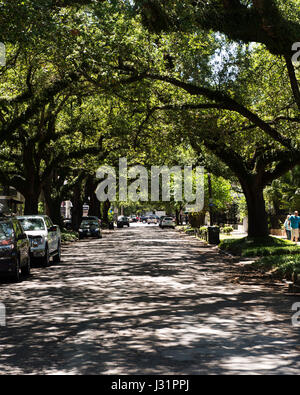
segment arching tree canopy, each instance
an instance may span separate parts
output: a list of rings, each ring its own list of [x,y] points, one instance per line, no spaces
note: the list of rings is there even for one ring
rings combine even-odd
[[[33,166],[39,170],[34,190],[41,189],[55,169],[70,169],[77,178],[77,170],[83,168],[89,176],[94,170],[94,163],[106,161],[113,164],[119,156],[128,156],[133,163],[156,164],[164,163],[173,145],[192,148],[200,160],[211,154],[225,164],[239,181],[247,200],[250,219],[249,232],[251,236],[265,236],[268,232],[263,190],[300,163],[299,111],[300,107],[299,72],[292,60],[294,43],[300,39],[300,22],[299,1],[263,0],[184,0],[115,1],[20,0],[14,2],[0,1],[1,20],[0,39],[7,46],[7,65],[0,69],[0,107],[1,181],[21,186],[28,180],[25,173],[25,155],[29,156]]]

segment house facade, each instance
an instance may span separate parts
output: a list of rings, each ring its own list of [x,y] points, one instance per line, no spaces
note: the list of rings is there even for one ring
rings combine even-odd
[[[0,184],[0,207],[4,208],[6,210],[10,210],[12,213],[17,214],[22,214],[23,206],[25,202],[25,200],[23,196],[13,188],[12,187],[2,186]]]

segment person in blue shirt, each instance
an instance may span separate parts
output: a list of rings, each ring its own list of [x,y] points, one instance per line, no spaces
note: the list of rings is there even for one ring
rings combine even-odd
[[[295,211],[294,215],[291,216],[289,222],[290,222],[291,230],[291,240],[296,242],[296,244],[299,240],[299,230],[300,218],[298,214],[298,211]]]

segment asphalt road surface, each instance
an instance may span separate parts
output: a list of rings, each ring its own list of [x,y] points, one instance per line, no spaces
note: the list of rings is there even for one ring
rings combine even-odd
[[[36,267],[32,272],[32,276],[19,284],[12,284],[5,280],[0,281],[0,302],[5,303],[7,310],[7,327],[0,327],[0,374],[207,374],[300,374],[300,328],[291,326],[292,304],[300,301],[300,297],[287,295],[281,288],[256,284],[241,285],[231,282],[235,267],[213,249],[205,247],[197,240],[172,230],[161,230],[156,226],[126,228],[105,233],[103,240],[81,241],[64,248],[62,263],[53,265],[46,269]]]

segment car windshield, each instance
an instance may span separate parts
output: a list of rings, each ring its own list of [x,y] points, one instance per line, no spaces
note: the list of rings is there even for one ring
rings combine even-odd
[[[46,230],[44,222],[42,218],[25,218],[19,220],[25,232],[28,231],[42,231]]]
[[[82,228],[91,227],[98,227],[99,225],[97,221],[93,220],[84,220],[86,221],[82,221],[81,226]]]
[[[169,217],[165,217],[167,218],[164,218],[164,220],[169,221],[173,221],[173,218]]]
[[[9,222],[1,222],[0,225],[0,242],[5,241],[6,241],[12,238],[13,234],[13,228],[11,223]]]

